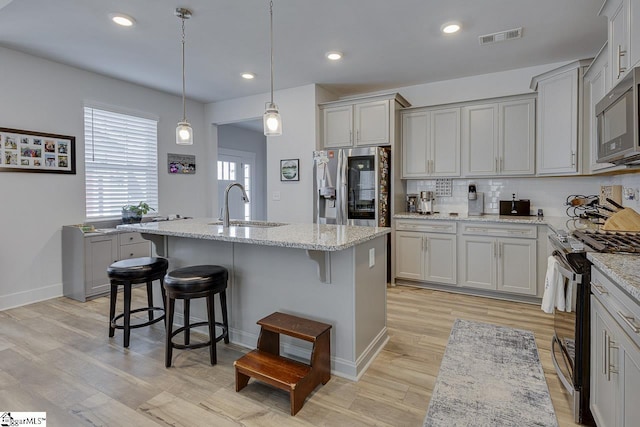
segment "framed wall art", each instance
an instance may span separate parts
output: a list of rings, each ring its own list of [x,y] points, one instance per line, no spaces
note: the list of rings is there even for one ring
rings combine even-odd
[[[299,181],[299,159],[286,159],[280,161],[280,168],[281,174],[280,181]]]
[[[196,174],[196,162],[195,155],[176,154],[168,153],[168,174]]]
[[[38,132],[4,128],[0,128],[0,172],[35,172],[76,174],[76,160],[75,137]]]

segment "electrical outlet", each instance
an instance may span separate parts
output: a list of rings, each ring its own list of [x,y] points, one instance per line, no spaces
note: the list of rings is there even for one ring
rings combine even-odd
[[[374,267],[375,263],[375,248],[371,248],[369,251],[369,266],[370,268]]]
[[[280,195],[281,195],[279,191],[274,191],[272,194],[272,200],[275,201],[280,201]]]

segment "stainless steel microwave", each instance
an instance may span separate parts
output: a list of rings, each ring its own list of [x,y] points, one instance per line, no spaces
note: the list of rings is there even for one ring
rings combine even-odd
[[[623,80],[606,95],[596,106],[598,149],[597,163],[632,164],[640,164],[639,113],[640,67],[635,67],[625,76]]]

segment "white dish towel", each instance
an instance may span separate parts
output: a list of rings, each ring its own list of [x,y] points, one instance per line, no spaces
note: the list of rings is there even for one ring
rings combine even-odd
[[[564,282],[564,278],[558,269],[559,263],[554,256],[549,256],[547,270],[545,280],[545,288],[543,296],[541,308],[546,313],[553,313],[555,308],[562,311],[565,311],[566,305],[566,299]],[[571,301],[569,307],[567,311],[571,311]]]

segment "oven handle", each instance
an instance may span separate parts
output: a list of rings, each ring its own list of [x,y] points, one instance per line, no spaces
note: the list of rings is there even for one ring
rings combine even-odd
[[[563,276],[575,284],[580,284],[582,281],[582,275],[575,272],[564,260],[558,251],[554,251],[552,254],[559,264],[558,269]]]

